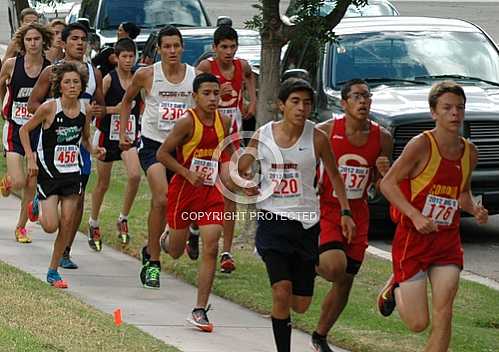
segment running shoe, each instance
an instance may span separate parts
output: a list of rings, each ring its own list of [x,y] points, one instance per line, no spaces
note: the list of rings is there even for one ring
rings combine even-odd
[[[56,270],[50,269],[49,269],[47,273],[47,275],[46,279],[49,284],[54,287],[63,289],[68,288],[68,284],[64,281]]]
[[[377,302],[378,304],[378,309],[382,316],[386,317],[391,315],[396,306],[394,290],[396,286],[394,282],[394,276],[392,275],[389,279],[385,285],[381,290],[378,296]]]
[[[194,234],[189,227],[189,237],[188,241],[186,245],[186,250],[188,257],[192,260],[197,260],[199,256],[199,234]]]
[[[225,252],[221,254],[220,265],[222,274],[223,273],[229,274],[236,269],[235,262],[232,256],[229,252]]]
[[[144,288],[155,289],[159,289],[160,287],[160,272],[161,270],[159,266],[152,264],[148,263],[148,264],[144,266],[142,270],[144,273],[143,275],[141,271],[141,278]]]
[[[0,192],[3,197],[7,197],[10,195],[12,187],[12,184],[10,176],[6,175],[0,180]]]
[[[316,336],[316,334],[312,334],[311,344],[312,350],[316,352],[334,352],[329,346],[327,340],[327,338],[325,337]]]
[[[34,222],[38,221],[39,215],[39,202],[38,193],[35,193],[33,200],[28,202],[27,208],[28,212],[28,219],[32,222]]]
[[[195,308],[193,309],[191,314],[187,319],[188,322],[201,330],[205,332],[212,332],[213,330],[213,324],[209,322],[207,315],[207,313],[210,308],[210,306],[209,305],[207,309],[201,308]]]
[[[94,227],[90,225],[89,226],[88,239],[88,243],[91,249],[95,251],[100,252],[102,249],[102,244],[100,231],[99,227]]]
[[[28,232],[26,228],[24,227],[17,227],[15,231],[15,237],[17,242],[25,244],[27,243],[31,243],[32,241],[31,237],[29,235],[28,237]]]
[[[65,269],[77,269],[78,267],[78,265],[72,261],[70,255],[69,251],[65,250],[65,251],[62,257],[59,262],[59,266]]]
[[[130,240],[130,236],[128,232],[128,226],[127,221],[128,220],[124,219],[122,221],[118,220],[117,223],[118,237],[120,244],[121,242],[122,247],[126,247],[129,244]]]

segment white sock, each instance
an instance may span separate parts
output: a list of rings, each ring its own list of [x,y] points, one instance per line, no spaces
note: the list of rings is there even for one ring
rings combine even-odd
[[[199,236],[200,232],[199,228],[196,229],[195,227],[194,229],[192,223],[189,227],[189,231],[194,235]]]
[[[96,228],[94,227],[99,227],[99,220],[95,220],[90,217],[89,220],[89,224],[90,226]]]
[[[128,220],[128,216],[126,214],[126,216],[121,213],[120,212],[119,219],[120,223],[121,221],[126,220],[126,221]]]

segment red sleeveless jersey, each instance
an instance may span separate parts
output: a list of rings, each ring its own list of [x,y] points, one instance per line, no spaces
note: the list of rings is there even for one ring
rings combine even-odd
[[[460,213],[458,201],[461,192],[471,174],[470,165],[470,147],[468,142],[463,137],[464,149],[460,158],[456,160],[450,160],[442,157],[435,139],[433,135],[429,130],[423,133],[430,142],[430,157],[422,172],[414,178],[402,180],[400,187],[406,198],[410,203],[424,215],[431,218],[439,227],[439,231],[447,231],[455,229],[459,227],[460,219]],[[401,225],[414,229],[412,222],[408,217],[401,214]]]
[[[243,102],[242,92],[243,88],[243,72],[242,65],[241,61],[237,58],[233,59],[234,70],[233,79],[228,79],[224,77],[217,62],[215,58],[209,58],[211,69],[211,73],[216,76],[219,81],[220,85],[221,85],[227,82],[230,82],[233,89],[231,93],[221,96],[221,100],[219,104],[219,108],[238,108],[242,112]]]
[[[350,143],[346,134],[346,118],[335,119],[330,137],[330,144],[335,155],[337,165],[344,182],[350,204],[353,211],[360,207],[367,209],[367,190],[372,180],[373,173],[377,159],[381,152],[380,128],[377,123],[370,121],[369,134],[367,142],[361,146],[356,146]],[[324,192],[320,197],[321,203],[332,203],[339,204],[338,200],[335,195],[331,181],[324,170],[323,181]]]

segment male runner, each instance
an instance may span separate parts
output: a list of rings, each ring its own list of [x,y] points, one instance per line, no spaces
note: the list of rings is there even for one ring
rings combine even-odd
[[[30,8],[26,8],[21,11],[20,16],[21,27],[30,24],[39,20],[39,15],[34,9]],[[14,37],[10,42],[7,47],[3,60],[5,62],[7,59],[15,57],[20,51],[22,54],[22,49],[17,43]]]
[[[168,188],[167,172],[165,167],[156,158],[157,151],[177,121],[192,104],[192,83],[196,75],[195,70],[192,66],[182,63],[183,41],[180,31],[172,25],[159,30],[157,46],[162,60],[150,66],[141,68],[136,72],[123,98],[120,117],[120,148],[125,151],[132,147],[133,141],[127,137],[124,128],[128,121],[133,101],[142,88],[145,92],[145,107],[142,119],[141,142],[139,148],[139,157],[141,165],[146,175],[151,191],[151,204],[148,220],[148,243],[142,250],[142,267],[140,275],[141,281],[145,288],[160,288],[160,254],[159,239],[166,226],[165,218],[167,201],[166,193]]]
[[[99,228],[98,215],[106,192],[109,186],[113,162],[119,160],[123,160],[127,171],[128,181],[125,191],[122,209],[117,222],[118,235],[120,243],[125,246],[129,243],[130,237],[128,231],[128,216],[139,187],[140,179],[140,164],[136,148],[140,138],[140,116],[141,98],[139,94],[135,97],[131,114],[126,126],[126,132],[129,139],[133,141],[133,147],[125,151],[121,150],[119,146],[120,119],[121,101],[132,80],[132,68],[135,62],[136,44],[129,38],[122,38],[115,44],[114,49],[118,58],[118,67],[103,78],[103,91],[105,95],[106,110],[107,114],[104,119],[97,119],[96,124],[97,130],[95,134],[93,144],[106,148],[106,156],[104,160],[97,162],[97,183],[92,194],[92,208],[89,222]]]
[[[20,134],[22,143],[27,153],[29,175],[33,177],[38,176],[38,190],[42,211],[40,222],[45,232],[52,233],[58,230],[46,279],[52,285],[57,288],[68,288],[67,284],[60,276],[57,269],[68,241],[74,230],[74,219],[78,212],[79,194],[83,192],[81,176],[81,165],[79,153],[80,142],[86,145],[87,149],[98,157],[104,157],[105,149],[92,146],[90,140],[90,120],[91,108],[82,101],[78,99],[86,84],[86,75],[77,63],[61,63],[54,68],[51,79],[52,95],[56,98],[46,102],[39,107],[32,118],[21,129]],[[40,125],[42,126],[36,154],[30,150],[30,140],[29,133]]]
[[[105,115],[104,98],[102,92],[102,78],[99,72],[89,63],[83,62],[87,44],[87,40],[88,34],[87,29],[84,25],[77,23],[72,23],[65,27],[61,34],[65,55],[63,62],[82,63],[88,76],[86,87],[81,97],[85,102],[91,106],[91,116],[96,116],[101,117]],[[91,170],[91,162],[90,155],[82,144],[80,152],[83,165],[81,169],[82,186],[83,190],[79,196],[78,210],[77,214],[74,218],[74,230],[70,237],[60,264],[63,268],[72,269],[76,269],[77,265],[70,259],[70,252],[73,241],[80,225],[83,213],[85,192]],[[50,96],[50,76],[53,70],[54,64],[44,69],[37,82],[28,101],[28,108],[29,112],[34,113],[39,106]],[[88,240],[90,246],[100,252],[101,246],[100,234],[96,233],[90,233]],[[32,218],[36,220],[38,207],[36,196],[31,207],[33,211]]]
[[[322,161],[336,191],[341,210],[341,217],[340,221],[343,235],[350,241],[355,234],[355,228],[342,179],[337,167],[326,135],[315,127],[314,123],[308,120],[312,110],[314,95],[313,89],[307,81],[297,78],[289,78],[282,83],[278,93],[279,107],[284,117],[278,122],[271,122],[261,127],[249,143],[247,150],[256,150],[256,157],[247,153],[243,154],[239,162],[239,172],[242,173],[248,170],[255,159],[259,161],[263,178],[260,182],[261,196],[257,206],[260,210],[257,224],[256,239],[256,248],[266,265],[272,289],[272,324],[277,352],[289,352],[291,343],[291,329],[290,310],[304,314],[311,302],[314,288],[315,270],[319,257],[318,247],[319,233],[319,201],[317,197],[315,183],[317,162]]]
[[[202,260],[199,266],[197,301],[188,322],[208,333],[213,330],[213,324],[209,322],[207,315],[209,297],[215,274],[218,251],[218,243],[222,230],[224,207],[223,196],[215,185],[218,179],[219,161],[213,156],[217,147],[229,133],[231,122],[229,117],[223,116],[217,111],[220,95],[220,85],[217,78],[211,74],[204,73],[197,76],[193,83],[193,94],[195,106],[187,111],[186,116],[177,121],[173,129],[157,152],[157,159],[174,173],[168,191],[168,218],[169,232],[162,235],[160,240],[163,250],[176,260],[183,254],[188,236],[190,223],[195,215],[203,242]],[[176,159],[170,154],[177,149]]]
[[[420,332],[426,329],[430,320],[427,289],[428,279],[431,286],[432,300],[431,305],[432,328],[424,351],[447,351],[451,339],[453,302],[458,289],[460,272],[463,267],[463,251],[460,240],[460,211],[464,210],[475,217],[478,224],[485,224],[488,220],[488,212],[484,207],[474,201],[471,192],[471,174],[477,163],[478,154],[475,146],[468,140],[460,136],[465,110],[466,96],[461,86],[451,81],[445,81],[434,84],[428,97],[431,114],[436,124],[435,128],[418,135],[410,141],[381,182],[381,189],[387,200],[399,210],[400,216],[392,246],[393,274],[378,297],[378,307],[383,316],[391,315],[396,303],[401,319],[411,331]]]
[[[221,84],[221,99],[219,105],[219,112],[232,118],[232,133],[236,133],[242,129],[242,120],[253,117],[256,112],[256,87],[255,78],[248,62],[244,59],[234,58],[238,48],[238,35],[235,29],[228,25],[222,25],[215,30],[213,48],[216,56],[201,61],[197,67],[200,71],[214,74],[219,80]],[[235,221],[231,215],[224,222],[224,239],[223,250],[220,259],[221,272],[230,274],[235,268],[235,263],[231,254],[231,250],[234,234]],[[189,239],[188,253],[192,260],[197,257],[198,249],[198,239],[195,228],[191,228],[191,235]],[[228,162],[222,164],[221,176],[224,183],[233,191],[229,181]],[[225,198],[225,211],[233,214],[236,210],[236,203],[229,198]],[[248,109],[243,109],[243,92],[245,88],[250,98]]]
[[[3,132],[3,144],[6,157],[7,173],[0,182],[0,186],[3,195],[7,196],[12,188],[22,192],[21,208],[15,231],[16,240],[21,243],[30,243],[31,239],[27,233],[26,224],[28,219],[27,204],[34,197],[36,189],[36,178],[26,177],[24,169],[26,152],[21,143],[19,136],[19,129],[33,116],[28,113],[27,102],[34,86],[43,69],[51,64],[43,56],[43,51],[48,48],[52,40],[52,32],[40,24],[34,22],[23,26],[16,33],[13,42],[24,54],[8,59],[0,72],[0,102],[5,98],[7,88],[9,92],[8,99],[3,111],[3,115],[7,120],[4,125]],[[31,150],[35,150],[40,130],[36,129],[31,134]]]
[[[59,19],[55,19],[50,22],[49,27],[54,33],[54,37],[51,45],[49,49],[45,53],[46,58],[52,63],[56,63],[64,58],[63,43],[61,37],[62,32],[66,26],[65,22]]]
[[[356,235],[350,242],[343,236],[340,224],[341,214],[341,207],[328,175],[323,176],[320,204],[321,215],[320,226],[321,230],[319,248],[320,258],[317,273],[333,284],[323,301],[319,322],[312,336],[312,345],[316,352],[333,352],[326,341],[328,333],[339,317],[347,303],[353,281],[361,266],[368,243],[369,213],[367,198],[367,189],[379,175],[383,175],[388,171],[393,142],[389,132],[370,120],[371,93],[366,82],[357,78],[345,83],[341,91],[341,104],[345,115],[338,119],[331,119],[318,126],[329,137],[330,145],[335,156],[339,171],[344,181],[353,219],[357,230]],[[379,174],[376,176],[376,167]]]

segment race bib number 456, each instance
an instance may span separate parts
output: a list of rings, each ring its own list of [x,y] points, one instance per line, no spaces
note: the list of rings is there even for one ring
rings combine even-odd
[[[196,158],[193,158],[191,162],[190,170],[195,172],[199,172],[205,175],[204,183],[203,184],[207,186],[214,186],[218,175],[218,161],[214,160],[208,160]]]
[[[61,173],[74,173],[80,171],[79,164],[79,147],[75,145],[57,145],[55,149],[54,160],[54,164],[57,170]]]
[[[109,139],[113,141],[118,141],[119,139],[120,121],[120,116],[118,115],[112,115],[111,118],[111,122]],[[134,115],[130,115],[128,121],[126,129],[126,134],[129,140],[134,141],[136,132],[135,126],[136,126],[135,120],[135,116]]]
[[[422,211],[422,215],[431,218],[435,224],[442,225],[451,225],[453,221],[454,215],[458,209],[459,205],[458,200],[450,198],[446,198],[433,195],[427,195],[424,207]]]
[[[173,127],[175,123],[179,118],[183,116],[186,111],[187,107],[186,103],[178,102],[172,102],[166,101],[160,103],[159,108],[159,114],[158,129],[164,131],[170,131]]]

